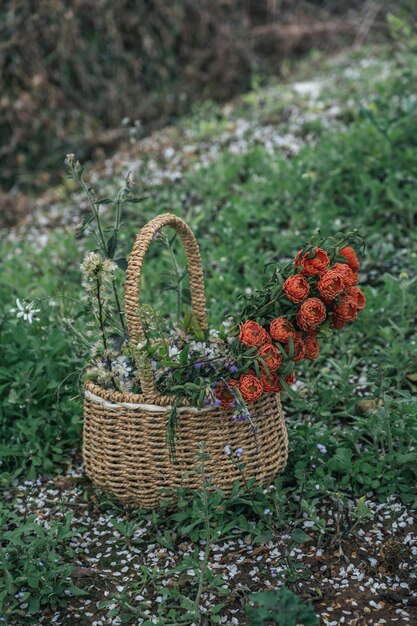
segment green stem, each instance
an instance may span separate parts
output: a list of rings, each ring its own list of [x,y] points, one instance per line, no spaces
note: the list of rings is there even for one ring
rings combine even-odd
[[[127,334],[127,329],[126,324],[122,310],[120,301],[115,280],[113,277],[112,283],[113,291],[115,299],[116,307],[117,311],[120,321],[122,329],[125,335]]]
[[[71,332],[72,332],[82,341],[85,346],[90,347],[92,347],[90,343],[84,335],[76,329],[73,325],[69,320],[64,320],[64,324],[70,328]]]
[[[93,211],[99,234],[99,239],[104,256],[107,257],[107,248],[105,240],[100,221],[99,213],[97,209],[96,204],[90,190],[86,184],[81,176],[79,179],[79,181],[89,201],[91,207]]]
[[[204,590],[204,583],[208,566],[208,562],[209,556],[211,549],[211,537],[209,541],[209,535],[207,535],[206,545],[205,547],[204,558],[201,564],[200,571],[199,585],[196,596],[194,606],[194,610],[197,617],[200,613],[199,606],[202,594]],[[206,524],[206,533],[210,533],[209,523],[208,526]]]
[[[246,478],[241,468],[239,463],[232,458],[231,459],[232,462],[238,470],[241,477],[250,499],[255,514],[259,516],[264,522],[274,535],[276,535],[276,530],[272,524],[269,521],[263,512],[260,512],[255,504],[255,500],[254,495],[252,490],[249,486],[247,482]]]
[[[210,523],[209,510],[208,495],[205,468],[205,450],[202,450],[201,463],[202,487],[201,496],[203,508],[206,536],[206,544],[204,554],[204,558],[201,564],[200,570],[199,583],[194,603],[194,611],[196,616],[200,615],[199,606],[202,594],[204,590],[204,585],[208,564],[209,555],[211,550],[211,545],[212,541]]]
[[[100,281],[98,278],[96,281],[97,294],[98,310],[98,317],[99,325],[102,337],[103,345],[105,353],[107,350],[107,340],[104,327],[103,310],[101,299],[101,288]]]
[[[176,260],[172,245],[172,244],[167,237],[166,241],[170,254],[171,258],[177,283],[177,320],[179,321],[181,317],[182,299],[182,287],[180,278],[180,274],[179,267]]]
[[[123,197],[125,192],[125,187],[123,187],[119,192],[116,198],[115,204],[116,208],[115,223],[114,230],[117,234],[118,232],[120,227],[121,215],[121,209],[123,201]]]

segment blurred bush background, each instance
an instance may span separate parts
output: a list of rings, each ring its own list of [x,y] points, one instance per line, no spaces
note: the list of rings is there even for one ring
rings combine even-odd
[[[316,2],[296,0],[122,0],[7,0],[0,5],[0,189],[4,190],[0,197],[6,202],[6,193],[45,187],[53,181],[54,171],[61,170],[64,153],[75,151],[81,159],[91,158],[95,150],[112,148],[127,135],[126,118],[136,123],[140,133],[168,122],[189,110],[193,102],[208,98],[223,101],[249,88],[255,77],[258,81],[272,74],[278,75],[283,72],[289,59],[312,50],[335,51],[347,45],[360,44],[370,37],[374,41],[389,36],[385,18],[388,11],[408,10],[412,16],[414,2],[387,2],[351,0],[323,0]]]

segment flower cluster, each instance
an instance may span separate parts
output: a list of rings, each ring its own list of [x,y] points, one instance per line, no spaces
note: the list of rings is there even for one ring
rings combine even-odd
[[[225,411],[236,421],[251,420],[249,405],[266,395],[287,390],[296,380],[295,367],[304,360],[314,361],[320,355],[320,344],[332,328],[339,330],[354,320],[366,304],[365,297],[358,285],[359,260],[353,247],[332,241],[300,250],[293,261],[283,268],[277,268],[269,282],[260,290],[247,296],[240,316],[232,322],[226,322],[222,331],[203,331],[195,326],[192,317],[183,325],[178,324],[170,332],[163,318],[146,304],[137,309],[145,332],[146,340],[135,346],[128,344],[122,345],[121,353],[108,345],[108,338],[103,331],[104,351],[97,351],[86,377],[103,386],[125,392],[140,393],[139,374],[149,360],[160,394],[187,397],[193,406],[209,405]],[[81,267],[87,288],[97,292],[97,301],[102,304],[94,311],[100,324],[105,317],[107,308],[106,289],[112,279],[115,267],[112,262],[92,252]],[[356,234],[340,240],[360,242]]]
[[[312,361],[320,354],[319,334],[322,329],[331,326],[338,330],[354,320],[366,304],[365,296],[357,285],[360,264],[355,250],[348,245],[334,250],[332,255],[323,247],[312,247],[298,252],[293,262],[287,269],[287,275],[271,306],[271,310],[282,310],[282,314],[266,322],[252,318],[241,321],[238,328],[238,341],[242,350],[239,362],[242,366],[235,377],[222,384],[217,394],[224,408],[229,408],[238,392],[247,404],[258,400],[263,394],[279,392],[295,382],[294,366],[305,359]]]
[[[112,388],[125,393],[130,393],[138,390],[138,385],[135,365],[127,356],[118,354],[112,350],[107,350],[105,354],[101,356],[97,356],[86,369],[84,375],[85,380],[91,380],[95,382],[100,386],[106,388]]]

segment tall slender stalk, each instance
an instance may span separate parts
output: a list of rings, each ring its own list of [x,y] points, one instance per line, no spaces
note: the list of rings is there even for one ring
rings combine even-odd
[[[92,194],[82,177],[82,174],[78,178],[81,186],[87,197],[94,215],[98,230],[98,238],[100,247],[105,257],[107,257],[107,248],[106,243],[101,225],[99,214],[96,203]]]
[[[172,246],[172,243],[167,236],[165,240],[169,251],[171,258],[176,280],[177,305],[177,310],[176,312],[177,320],[180,320],[181,316],[182,302],[182,293],[183,295],[182,289],[180,271]]]
[[[96,292],[98,307],[98,318],[100,330],[102,336],[103,346],[105,351],[107,351],[107,340],[105,332],[104,323],[103,312],[103,308],[101,298],[101,286],[100,281],[98,278],[96,281],[96,286],[97,292]]]
[[[116,210],[115,215],[115,221],[113,231],[113,237],[115,237],[117,242],[118,233],[120,229],[121,217],[121,211],[123,199],[126,189],[124,186],[117,195],[115,202],[115,206]],[[127,334],[127,329],[124,315],[122,311],[121,305],[118,293],[115,279],[113,277],[112,285],[116,306],[117,311],[121,324],[122,329],[125,334]],[[106,252],[107,255],[107,249]]]
[[[204,556],[200,566],[199,584],[194,602],[194,611],[197,618],[200,613],[199,607],[202,594],[204,590],[205,581],[208,567],[208,562],[212,544],[212,537],[210,523],[210,514],[208,496],[208,488],[205,463],[206,458],[205,445],[202,441],[200,445],[200,461],[201,489],[200,494],[202,505],[202,512],[204,516],[206,542]]]
[[[98,235],[96,234],[102,253],[105,258],[109,258],[107,246],[101,224],[99,212],[97,205],[91,192],[81,175],[78,179],[87,197],[92,210],[93,211],[98,231]],[[122,330],[126,335],[127,331],[127,328],[118,293],[115,279],[113,278],[112,283],[112,287],[118,316],[120,320]],[[117,237],[118,232],[120,228],[122,199],[125,189],[124,187],[118,194],[115,203],[116,209],[115,224],[113,232],[113,236]]]
[[[127,327],[123,311],[122,310],[120,301],[117,289],[115,278],[113,278],[112,281],[112,287],[114,295],[116,305],[116,309],[120,320],[122,330],[126,335],[127,333]]]

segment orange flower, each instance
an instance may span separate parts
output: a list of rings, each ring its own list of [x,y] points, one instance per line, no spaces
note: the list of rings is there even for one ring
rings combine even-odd
[[[293,302],[298,303],[305,299],[309,295],[310,287],[305,277],[299,273],[295,275],[291,276],[284,282],[283,289],[288,299]]]
[[[278,317],[271,322],[270,327],[270,334],[273,339],[277,341],[285,343],[291,338],[295,337],[295,330],[293,326],[286,318],[282,317]]]
[[[265,344],[259,349],[258,354],[265,362],[267,367],[271,372],[276,371],[279,367],[281,363],[282,359],[282,355],[276,347],[272,344]]]
[[[317,286],[320,293],[324,301],[328,304],[333,300],[339,295],[341,294],[344,288],[344,280],[342,275],[338,272],[334,270],[329,270],[323,274],[318,282]]]
[[[339,322],[343,322],[345,323],[356,319],[358,311],[355,298],[351,296],[344,296],[338,305],[336,305],[333,311],[333,314]]]
[[[302,332],[297,332],[295,337],[292,339],[294,346],[294,357],[291,359],[295,362],[301,362],[305,357],[305,346],[304,342],[302,338]],[[286,348],[287,354],[289,351],[289,344]]]
[[[270,341],[270,337],[263,327],[254,321],[246,321],[240,325],[240,341],[246,346],[259,346]]]
[[[228,380],[226,385],[222,380],[217,386],[215,392],[215,397],[221,401],[221,407],[225,408],[229,408],[235,399],[234,395],[230,388],[238,385],[238,380]]]
[[[286,379],[286,382],[289,386],[293,384],[296,380],[296,376],[294,372]]]
[[[366,300],[365,296],[361,290],[361,289],[355,286],[347,287],[346,294],[349,296],[353,297],[355,300],[358,311],[360,311],[364,309],[366,305]]]
[[[358,271],[360,267],[360,263],[356,254],[356,253],[352,247],[348,246],[347,246],[340,250],[340,255],[344,256],[346,259],[349,266],[354,272]]]
[[[356,285],[358,281],[358,274],[353,271],[347,264],[341,263],[337,263],[333,266],[332,270],[338,273],[342,276],[344,282],[344,286],[347,287]]]
[[[298,252],[295,258],[294,262],[297,267],[302,267],[304,274],[310,276],[314,276],[323,274],[328,268],[330,262],[327,253],[323,250],[316,247],[314,250],[315,258],[309,258],[312,252],[308,252],[302,255],[302,250]]]
[[[326,318],[326,309],[322,301],[317,298],[310,298],[301,304],[299,312],[297,316],[297,323],[303,330],[308,331],[312,330],[322,323]]]
[[[320,347],[315,332],[311,332],[307,334],[304,340],[305,348],[305,354],[306,358],[312,361],[316,359],[320,352]]]
[[[241,394],[243,398],[246,402],[254,402],[262,394],[263,390],[263,385],[261,381],[257,378],[253,372],[249,372],[240,376],[239,383],[239,387]]]
[[[270,378],[267,378],[265,374],[264,378],[261,376],[264,386],[264,391],[275,392],[279,392],[284,391],[283,385],[279,381],[277,374],[273,374]],[[284,377],[285,382],[289,385],[291,385],[296,381],[296,376],[294,372],[285,379]]]
[[[345,325],[347,323],[342,320],[333,312],[332,319],[332,323],[334,327],[337,330],[341,330]]]
[[[282,390],[282,386],[279,382],[277,375],[275,373],[271,373],[269,377],[265,370],[261,370],[261,380],[263,387],[264,392],[277,392]]]

